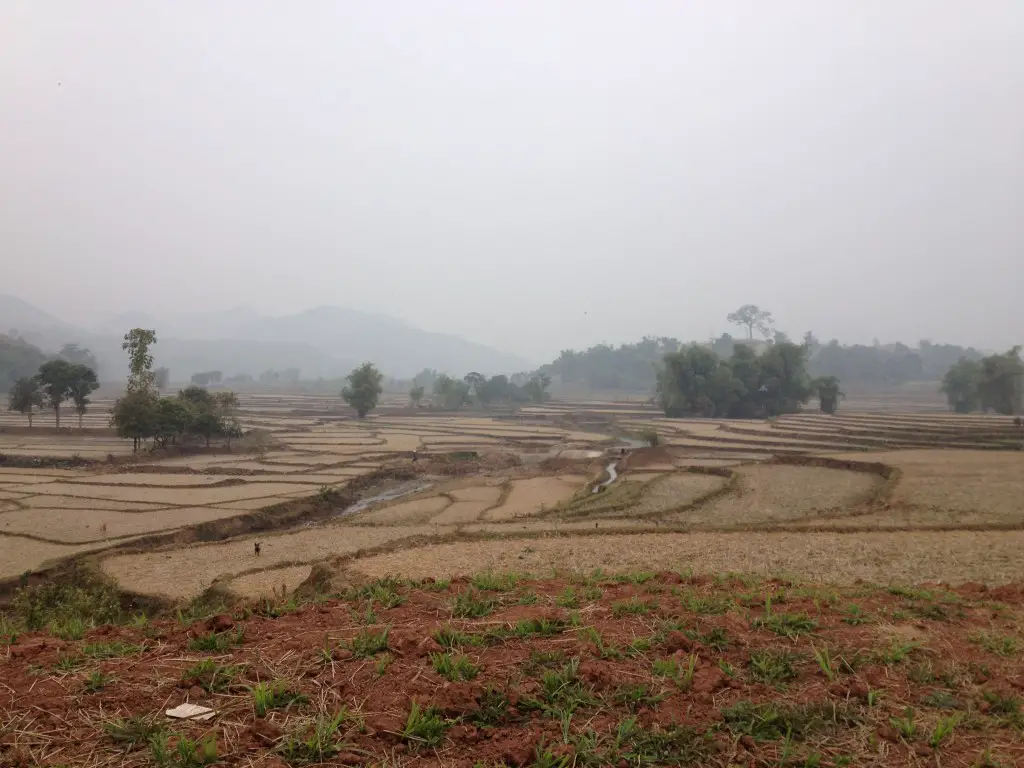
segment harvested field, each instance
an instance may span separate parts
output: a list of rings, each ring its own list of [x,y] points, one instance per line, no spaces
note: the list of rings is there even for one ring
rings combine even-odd
[[[508,541],[472,541],[430,545],[354,560],[350,567],[374,579],[389,574],[402,574],[409,578],[456,576],[475,573],[488,568],[540,574],[571,572],[678,569],[704,573],[736,571],[767,576],[788,576],[835,584],[853,584],[857,579],[882,583],[916,583],[942,581],[956,584],[975,581],[999,585],[1024,579],[1024,563],[1019,556],[1024,540],[1023,531],[942,533],[924,532],[847,534],[779,532],[626,534],[579,537],[538,538],[517,543]]]
[[[434,495],[407,501],[402,501],[355,515],[346,521],[355,525],[381,525],[424,524],[451,504],[450,500],[443,496]]]
[[[703,507],[685,512],[682,516],[690,524],[723,527],[790,521],[823,514],[836,515],[841,510],[852,510],[869,502],[884,481],[881,477],[870,473],[811,467],[776,465],[744,465],[734,469],[738,478],[731,491]]]
[[[677,472],[660,478],[648,484],[639,503],[625,512],[630,516],[646,516],[663,517],[683,506],[687,506],[715,491],[722,489],[726,483],[726,478],[710,475],[685,472]]]
[[[24,497],[20,502],[22,506],[30,508],[46,508],[76,510],[106,510],[132,512],[145,512],[169,508],[172,505],[85,498],[45,494],[41,494]]]
[[[143,594],[160,595],[175,599],[188,598],[204,590],[219,576],[226,574],[232,575],[259,567],[308,563],[379,546],[405,538],[434,535],[435,526],[367,527],[344,525],[326,525],[322,527],[256,538],[242,538],[211,544],[196,545],[186,548],[135,554],[115,555],[102,560],[102,569],[121,584]],[[258,562],[253,553],[253,542],[262,541],[262,553]]]
[[[485,513],[485,519],[491,521],[499,521],[538,514],[545,509],[549,509],[572,496],[580,487],[579,482],[569,482],[559,477],[540,477],[528,479],[512,481],[510,494],[503,504]]]
[[[124,512],[109,510],[35,509],[18,510],[0,515],[0,532],[20,534],[58,542],[73,544],[133,536],[178,528],[242,514],[240,512],[203,507],[175,508],[157,512]]]
[[[61,645],[31,633],[17,638],[1,662],[0,713],[10,726],[0,759],[31,749],[39,764],[84,768],[151,763],[149,746],[120,743],[110,735],[131,734],[125,723],[147,723],[155,708],[189,699],[219,713],[210,723],[176,721],[172,738],[211,739],[226,765],[281,765],[279,744],[303,744],[314,726],[347,711],[329,744],[341,743],[330,764],[394,765],[397,746],[402,766],[708,766],[967,766],[1024,764],[1024,745],[1019,734],[1019,660],[999,653],[999,639],[1021,637],[1024,600],[1018,588],[999,591],[1000,615],[993,619],[990,595],[939,589],[905,595],[867,586],[852,590],[826,590],[810,584],[783,589],[770,582],[686,582],[674,574],[647,573],[570,582],[564,579],[522,582],[487,596],[486,615],[469,619],[451,615],[456,601],[480,601],[468,584],[413,586],[396,581],[370,585],[393,600],[370,605],[362,593],[291,613],[281,600],[245,618],[212,617],[189,628],[167,619],[144,627],[103,628]],[[257,718],[249,689],[273,679],[287,700]],[[239,640],[210,655],[195,649],[195,641],[216,627]],[[255,595],[266,590],[257,576],[232,583]],[[98,660],[97,650],[134,649]],[[62,728],[38,728],[44,717],[64,724]],[[288,582],[299,574],[267,572]],[[99,671],[103,683],[84,692]],[[195,671],[201,661],[217,672]],[[555,749],[573,757],[559,763]]]
[[[309,576],[311,569],[310,565],[301,565],[262,570],[236,577],[226,583],[227,588],[234,594],[250,599],[279,598],[292,592]]]
[[[109,542],[101,542],[77,545],[64,545],[33,540],[18,536],[0,535],[0,579],[14,578],[28,572],[39,570],[51,561],[56,561],[81,552],[104,548],[110,546]]]
[[[57,482],[45,486],[46,494],[61,495],[132,502],[146,502],[186,506],[200,506],[275,495],[298,490],[305,490],[311,494],[317,490],[317,485],[300,486],[290,483],[256,483],[210,488],[157,488],[90,485]],[[15,486],[14,489],[27,488],[31,486]]]
[[[948,510],[980,516],[994,523],[1024,523],[1024,452],[982,452],[955,450],[921,450],[878,453],[870,458],[898,467],[903,474],[889,499],[892,504]]]
[[[430,518],[430,522],[440,525],[459,525],[479,520],[484,511],[494,505],[484,501],[455,501],[438,514]]]

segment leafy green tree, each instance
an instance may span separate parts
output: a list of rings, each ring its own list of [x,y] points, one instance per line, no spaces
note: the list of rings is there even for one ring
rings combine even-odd
[[[211,438],[223,434],[223,424],[216,398],[207,389],[193,385],[181,390],[178,394],[178,399],[185,404],[188,414],[186,433],[204,438],[206,447],[210,447]]]
[[[44,398],[38,382],[35,378],[23,377],[14,382],[10,390],[8,410],[19,412],[27,417],[31,429],[35,409],[43,407]]]
[[[440,400],[444,408],[451,410],[456,410],[462,407],[469,399],[470,387],[465,381],[459,380],[442,373],[435,378],[433,389],[434,396]]]
[[[1021,346],[1016,346],[1005,353],[987,356],[980,361],[978,392],[982,408],[986,411],[991,410],[1001,414],[1012,415],[1021,411],[1022,401],[1022,385],[1024,385],[1024,363],[1020,358]]]
[[[158,446],[165,447],[169,441],[174,444],[188,432],[192,413],[184,399],[173,397],[155,398],[155,410],[153,422],[153,437]]]
[[[754,330],[759,331],[765,338],[771,334],[771,326],[774,321],[771,312],[762,310],[756,305],[746,304],[727,316],[727,320],[731,324],[746,328],[748,332],[748,339],[752,339]]]
[[[232,391],[222,391],[213,395],[215,410],[221,422],[220,427],[220,432],[227,440],[227,445],[230,450],[232,438],[240,437],[242,433],[241,427],[237,417],[239,403],[237,395]]]
[[[128,392],[153,390],[155,382],[155,375],[152,370],[153,358],[149,351],[150,347],[157,342],[155,331],[137,328],[126,333],[123,339],[122,349],[128,352],[130,373],[127,388]]]
[[[412,402],[414,406],[418,407],[425,393],[425,390],[423,386],[413,386],[409,392],[410,401]]]
[[[60,407],[71,395],[72,389],[78,382],[81,377],[84,366],[78,366],[60,358],[46,362],[42,365],[35,377],[44,396],[46,405],[54,410],[56,427],[60,428]]]
[[[758,358],[761,371],[759,392],[763,393],[762,402],[766,415],[772,417],[788,413],[798,412],[802,404],[807,402],[813,392],[807,370],[807,351],[805,347],[786,342],[774,344]]]
[[[813,381],[812,386],[816,392],[819,402],[820,411],[827,414],[834,414],[838,409],[838,405],[839,399],[846,396],[841,390],[839,380],[833,376],[818,377]]]
[[[980,404],[979,386],[981,375],[981,366],[979,362],[962,356],[959,361],[948,369],[942,380],[940,391],[945,394],[950,407],[957,413],[968,413],[977,409]]]
[[[551,398],[547,390],[551,382],[550,376],[543,374],[536,374],[522,388],[525,394],[535,403],[542,403]]]
[[[129,391],[116,401],[111,413],[110,422],[121,438],[133,440],[133,451],[137,452],[142,441],[157,434],[161,416],[158,404],[162,401],[156,393],[148,389],[136,389]]]
[[[470,394],[473,397],[477,397],[479,388],[487,381],[487,377],[477,372],[469,372],[463,379],[469,388]]]
[[[80,364],[85,366],[94,370],[98,369],[98,362],[96,356],[88,349],[73,343],[69,343],[64,345],[59,352],[59,356],[71,363]]]
[[[100,386],[95,373],[91,368],[78,363],[75,367],[75,376],[72,381],[69,390],[69,397],[74,402],[75,410],[79,418],[79,429],[82,429],[83,417],[87,411],[90,400],[89,395]]]
[[[366,414],[376,408],[382,389],[383,374],[369,361],[350,372],[347,378],[349,384],[341,391],[341,397],[352,407],[356,410],[359,418],[365,418]]]

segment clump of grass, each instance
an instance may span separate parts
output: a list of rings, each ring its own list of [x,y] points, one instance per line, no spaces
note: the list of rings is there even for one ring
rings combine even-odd
[[[99,659],[106,659],[124,657],[138,654],[144,652],[145,646],[140,644],[132,644],[120,642],[111,642],[109,643],[94,643],[84,645],[81,649],[82,654],[87,657]]]
[[[241,645],[244,640],[244,631],[241,627],[234,632],[230,631],[201,635],[190,638],[187,645],[189,650],[205,652],[223,652],[236,645]]]
[[[1016,637],[1010,636],[1003,636],[992,633],[983,633],[971,637],[971,640],[986,650],[997,655],[1007,657],[1015,656],[1018,653],[1020,645]]]
[[[512,634],[516,637],[522,639],[537,636],[545,637],[560,634],[565,630],[566,624],[564,620],[554,618],[540,617],[542,618],[524,619],[516,623],[512,630]]]
[[[908,707],[903,710],[903,715],[899,717],[894,716],[889,718],[890,725],[905,739],[909,741],[913,738],[916,733],[917,728],[913,709]]]
[[[799,655],[786,650],[774,649],[767,649],[760,651],[750,651],[748,669],[751,677],[760,682],[777,685],[798,677],[794,665],[801,659]]]
[[[155,736],[165,730],[164,726],[153,719],[140,716],[132,716],[125,718],[119,718],[104,722],[102,726],[105,733],[113,742],[124,745],[129,751],[142,744],[148,743]]]
[[[510,572],[496,573],[490,570],[477,574],[471,578],[471,583],[473,587],[481,591],[504,592],[512,591],[515,587],[519,580],[519,575]]]
[[[54,670],[61,672],[70,672],[76,669],[85,663],[85,659],[79,656],[60,654],[57,661],[54,666]]]
[[[615,618],[620,618],[629,615],[646,615],[657,609],[657,604],[638,600],[634,597],[627,601],[620,601],[612,603],[612,613]]]
[[[643,584],[655,578],[657,573],[646,571],[638,571],[625,574],[616,575],[613,580],[618,583],[629,583],[639,585]]]
[[[209,693],[224,691],[230,686],[242,671],[243,667],[234,665],[221,665],[210,659],[204,659],[181,674],[183,680],[193,682]]]
[[[509,698],[506,693],[490,686],[479,696],[479,708],[468,715],[469,721],[479,726],[496,726],[509,721],[511,707]]]
[[[286,681],[279,680],[271,682],[260,682],[253,686],[250,690],[253,697],[255,714],[259,717],[264,717],[268,711],[276,709],[287,709],[294,705],[300,705],[308,702],[308,697],[300,692],[293,690]]]
[[[665,696],[652,693],[646,685],[640,684],[621,686],[616,692],[613,700],[617,703],[623,705],[633,714],[642,707],[653,708],[663,700]]]
[[[84,683],[84,690],[88,693],[95,693],[101,690],[114,679],[112,675],[106,674],[99,670],[95,670],[88,675]]]
[[[584,686],[578,674],[579,658],[574,656],[565,666],[558,670],[549,670],[544,672],[541,678],[542,690],[542,695],[549,711],[559,710],[571,714],[577,707],[593,703],[593,697],[589,690]]]
[[[351,639],[345,646],[355,657],[370,657],[388,650],[388,641],[390,629],[390,625],[378,631],[367,629],[362,630]]]
[[[467,633],[449,626],[444,626],[435,631],[433,636],[435,640],[439,645],[447,650],[451,650],[458,647],[467,646],[478,646],[484,644],[482,636],[478,634]]]
[[[95,576],[82,569],[75,569],[65,581],[22,587],[17,590],[11,603],[11,613],[13,618],[28,631],[39,631],[47,627],[52,627],[73,639],[80,639],[85,629],[108,623],[117,623],[121,616],[121,607],[116,590],[107,583],[97,583]]]
[[[428,746],[437,746],[442,742],[448,726],[441,714],[436,708],[430,707],[423,709],[417,701],[413,701],[405,726],[402,732],[402,737],[406,742],[415,747]]]
[[[74,617],[63,620],[51,622],[48,628],[50,634],[67,641],[74,641],[82,639],[85,632],[96,625],[91,622],[87,623],[82,619],[77,617]]]
[[[593,643],[597,652],[599,657],[603,659],[619,658],[623,655],[618,648],[613,644],[605,642],[604,638],[599,631],[594,627],[585,627],[579,631],[579,635],[582,642],[589,642]]]
[[[915,650],[920,646],[915,642],[901,642],[897,640],[893,640],[889,647],[878,654],[878,660],[882,663],[888,665],[902,662]]]
[[[686,592],[682,597],[682,604],[685,609],[693,613],[704,615],[722,615],[728,612],[734,606],[734,602],[729,599],[716,596],[705,596],[690,592]]]
[[[556,599],[556,605],[563,608],[572,609],[578,608],[580,604],[580,599],[578,593],[571,585],[567,585],[564,590],[560,593]]]
[[[812,644],[812,652],[817,663],[822,672],[830,682],[835,680],[838,673],[837,664],[833,661],[830,650],[827,646],[822,646],[820,649]]]
[[[539,597],[535,592],[531,590],[520,595],[517,601],[517,605],[534,605],[538,603]]]
[[[344,709],[331,717],[319,716],[312,722],[308,722],[286,735],[277,750],[284,760],[292,766],[323,763],[338,754],[344,747],[340,729],[348,718],[348,712]]]
[[[771,702],[755,704],[746,700],[722,711],[724,722],[735,734],[752,736],[756,741],[766,741],[790,738],[801,740],[824,729],[839,725],[850,726],[859,724],[860,720],[850,708],[842,705],[829,703],[819,704],[788,705]]]
[[[850,604],[845,610],[844,622],[852,626],[857,626],[866,623],[871,619],[870,615],[863,611],[861,607],[856,604]]]
[[[709,764],[711,744],[707,735],[685,726],[674,726],[656,729],[646,729],[640,726],[635,717],[630,717],[618,723],[609,752],[616,758],[599,762],[598,764],[612,764],[624,761],[630,765],[646,766],[650,765],[693,766]]]
[[[346,598],[350,600],[365,600],[377,604],[386,610],[402,605],[406,601],[406,597],[397,591],[403,584],[402,580],[392,577],[384,577],[347,594]]]
[[[436,672],[451,681],[462,681],[474,679],[479,674],[479,667],[473,664],[468,657],[460,654],[456,655],[448,653],[430,653],[430,659]]]
[[[480,618],[488,615],[493,612],[495,605],[493,600],[481,597],[478,593],[472,590],[467,590],[456,595],[452,603],[452,613],[454,618]]]
[[[801,635],[813,632],[817,626],[817,622],[806,614],[800,613],[779,613],[771,611],[769,602],[765,614],[754,619],[752,623],[755,628],[765,628],[779,635],[792,639]]]
[[[171,734],[161,731],[150,738],[151,753],[155,763],[162,768],[199,768],[218,762],[218,756],[216,737],[213,733],[201,740],[195,740],[185,735],[177,735],[176,747],[172,750],[169,745]]]

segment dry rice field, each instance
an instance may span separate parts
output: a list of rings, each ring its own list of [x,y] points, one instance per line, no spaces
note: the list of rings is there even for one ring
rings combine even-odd
[[[260,453],[223,451],[109,464],[106,457],[130,454],[131,444],[105,433],[102,410],[87,418],[85,433],[74,428],[30,434],[8,415],[0,423],[0,454],[97,460],[95,467],[0,467],[0,579],[12,579],[71,557],[85,558],[130,590],[178,601],[193,596],[217,582],[247,597],[294,588],[317,562],[370,575],[460,575],[491,568],[537,573],[567,570],[638,568],[785,573],[823,581],[1009,581],[1024,578],[1024,563],[1012,554],[1024,534],[1024,466],[1021,431],[1006,417],[881,412],[803,413],[768,421],[672,420],[643,405],[601,402],[549,403],[511,415],[411,413],[398,402],[362,421],[351,418],[336,399],[299,395],[251,395],[242,397],[242,423],[270,432],[274,442]],[[275,505],[314,497],[324,486],[339,489],[380,468],[417,473],[426,486],[412,494],[371,504],[361,512],[258,534],[234,527],[226,541],[138,547],[137,537],[185,531],[198,524],[215,525]],[[483,458],[468,475],[442,473],[446,454],[458,451]],[[620,439],[656,431],[663,445],[653,450]],[[618,476],[601,493],[592,492],[610,462],[618,461]]]

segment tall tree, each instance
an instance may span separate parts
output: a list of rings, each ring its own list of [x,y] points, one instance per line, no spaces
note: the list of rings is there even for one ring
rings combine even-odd
[[[43,408],[43,395],[38,382],[35,378],[24,377],[19,379],[13,384],[9,393],[9,401],[8,410],[20,412],[27,417],[31,429],[35,408]]]
[[[474,397],[478,397],[480,387],[487,381],[487,377],[477,372],[470,372],[464,376],[464,381],[470,389],[470,394]]]
[[[946,397],[950,407],[957,413],[968,413],[977,409],[980,403],[979,387],[981,368],[980,363],[962,356],[959,361],[950,367],[944,375],[941,383],[940,390]]]
[[[819,402],[820,411],[827,414],[834,414],[838,409],[838,400],[846,396],[840,389],[840,384],[838,379],[833,376],[824,376],[816,379],[811,383],[816,392]]]
[[[59,356],[72,363],[83,365],[94,370],[98,369],[98,363],[94,354],[88,349],[73,343],[69,343],[64,345],[59,352]]]
[[[538,374],[531,377],[529,381],[523,386],[523,390],[530,398],[535,403],[542,403],[549,399],[550,395],[548,394],[547,389],[551,382],[551,378],[545,374]]]
[[[231,439],[242,435],[241,427],[237,417],[239,402],[237,395],[232,391],[222,391],[214,394],[214,403],[217,414],[221,422],[220,430],[222,435],[227,438],[227,445],[230,450]]]
[[[128,352],[130,372],[127,388],[128,392],[141,391],[149,391],[154,388],[155,380],[155,375],[152,370],[153,358],[149,351],[150,347],[157,342],[155,331],[139,328],[135,328],[126,333],[123,339],[122,349]]]
[[[746,328],[748,332],[748,339],[752,339],[754,330],[758,331],[767,338],[771,332],[771,326],[774,322],[771,312],[760,309],[757,305],[747,304],[727,316],[728,323]]]
[[[76,412],[79,418],[79,429],[82,429],[83,417],[87,411],[90,400],[89,396],[99,385],[95,372],[90,368],[84,365],[75,365],[75,374],[69,389],[69,397],[74,403]]]
[[[110,422],[120,437],[133,440],[133,451],[137,452],[142,441],[158,434],[158,425],[160,416],[159,405],[162,401],[156,393],[147,389],[137,389],[128,392],[116,401],[111,413]]]
[[[1022,405],[1022,390],[1024,390],[1024,361],[1020,358],[1021,346],[1015,346],[1006,353],[987,356],[980,361],[979,381],[978,390],[982,408],[987,411],[992,410],[1001,414],[1012,415],[1020,412]]]
[[[351,372],[347,377],[348,385],[341,391],[341,397],[352,407],[356,410],[359,418],[364,418],[368,412],[376,408],[382,389],[383,374],[370,362],[366,362]]]
[[[425,387],[421,386],[413,386],[409,392],[410,402],[416,407],[418,407],[425,393]]]
[[[80,367],[63,359],[58,358],[47,362],[42,365],[35,377],[44,396],[46,405],[54,410],[56,427],[60,428],[60,407],[71,395],[72,388],[81,375]]]

